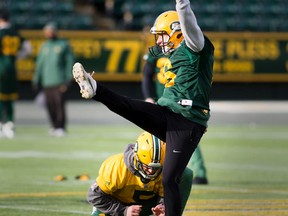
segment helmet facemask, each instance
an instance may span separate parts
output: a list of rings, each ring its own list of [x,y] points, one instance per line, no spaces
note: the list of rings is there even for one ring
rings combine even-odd
[[[141,181],[144,183],[146,183],[152,180],[152,181],[154,180],[161,174],[162,170],[162,165],[159,163],[154,163],[152,162],[149,164],[148,165],[141,162],[139,159],[137,154],[135,154],[136,163],[135,164],[135,168],[141,176]],[[148,173],[144,170],[150,170],[152,171]]]
[[[158,57],[156,56],[164,55],[162,54],[166,55],[170,54],[174,49],[173,50],[174,45],[170,40],[170,36],[165,32],[161,32],[159,33],[155,33],[154,36],[156,45],[149,48],[150,53],[153,52],[152,55]],[[161,44],[158,44],[157,42],[159,37],[161,37]]]
[[[135,145],[134,152],[134,167],[140,176],[141,180],[143,183],[147,183],[152,180],[152,181],[158,178],[162,171],[162,167],[164,162],[165,152],[165,143],[163,142],[158,138],[151,134],[147,132],[144,132],[139,136]]]

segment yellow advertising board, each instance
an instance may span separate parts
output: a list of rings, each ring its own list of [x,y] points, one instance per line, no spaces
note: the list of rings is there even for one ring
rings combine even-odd
[[[288,82],[288,33],[256,33],[244,32],[232,33],[206,32],[207,35],[213,43],[215,48],[214,82]],[[69,40],[77,61],[81,62],[88,71],[96,71],[95,78],[100,81],[140,81],[143,64],[143,56],[147,51],[147,47],[153,44],[153,37],[149,34],[141,32],[124,32],[82,31],[60,31],[60,36]],[[31,42],[33,49],[33,53],[31,57],[17,62],[18,75],[19,81],[29,81],[33,76],[37,54],[42,44],[45,40],[41,31],[21,31],[21,34]]]

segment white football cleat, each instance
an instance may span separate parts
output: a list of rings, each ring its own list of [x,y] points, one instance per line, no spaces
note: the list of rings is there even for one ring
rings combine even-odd
[[[81,63],[78,62],[74,64],[72,73],[75,80],[78,84],[80,88],[80,92],[83,98],[87,99],[91,99],[92,97],[96,95],[97,84],[96,82],[90,74],[86,72],[84,68]]]

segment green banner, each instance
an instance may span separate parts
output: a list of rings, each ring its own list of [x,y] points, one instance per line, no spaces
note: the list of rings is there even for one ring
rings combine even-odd
[[[215,47],[214,82],[288,82],[288,33],[223,33],[206,32]],[[60,36],[68,39],[75,55],[77,61],[81,62],[88,71],[96,71],[95,78],[102,81],[140,81],[143,64],[143,56],[147,50],[147,47],[152,44],[153,38],[150,34],[146,35],[142,32],[112,32],[90,31],[60,31]],[[21,31],[22,35],[30,41],[33,48],[33,55],[27,59],[18,61],[17,64],[19,80],[28,81],[32,78],[35,66],[35,62],[40,46],[45,41],[43,37],[42,31]]]
[[[239,82],[243,81],[262,82],[288,82],[288,33],[214,33],[210,33],[209,35],[215,47],[215,54],[214,73],[216,81],[228,81]]]

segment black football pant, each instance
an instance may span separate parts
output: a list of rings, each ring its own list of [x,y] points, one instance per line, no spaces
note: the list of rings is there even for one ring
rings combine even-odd
[[[164,107],[154,104],[118,95],[97,82],[97,92],[93,99],[102,103],[109,109],[114,112],[135,124],[144,130],[156,136],[166,142],[166,153],[162,175],[163,175],[164,197],[166,216],[181,216],[181,196],[179,190],[179,180],[202,136],[206,128],[198,124],[188,120],[182,116],[171,111]]]
[[[53,87],[45,88],[44,90],[46,102],[46,105],[51,125],[54,129],[58,129],[61,128],[65,130],[66,128],[66,117],[65,102],[65,98],[64,94],[60,90],[60,86],[55,86],[57,87]]]

